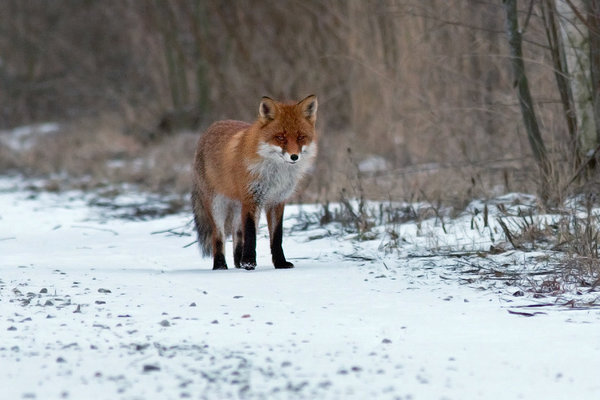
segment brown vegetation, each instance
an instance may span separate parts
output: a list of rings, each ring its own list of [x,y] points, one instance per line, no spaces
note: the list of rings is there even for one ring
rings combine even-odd
[[[507,190],[534,191],[537,176],[527,142],[513,86],[502,3],[486,1],[401,0],[361,1],[256,1],[251,4],[239,1],[104,1],[100,2],[9,0],[0,3],[0,130],[41,121],[59,121],[65,130],[16,156],[0,144],[0,168],[17,168],[32,174],[66,173],[70,176],[90,176],[102,182],[132,181],[148,184],[151,189],[189,192],[186,162],[192,160],[194,136],[174,132],[199,132],[214,120],[225,118],[253,120],[262,94],[282,99],[318,93],[321,105],[318,127],[322,133],[319,162],[305,198],[337,201],[342,188],[352,192],[352,183],[359,174],[366,197],[414,200],[423,198],[462,203],[473,196],[484,196]],[[528,19],[523,42],[525,62],[543,136],[556,170],[566,176],[572,175],[571,160],[566,154],[566,123],[557,92],[551,55],[548,51],[541,12],[536,8]],[[357,172],[357,165],[374,154],[384,158],[386,167],[383,171]]]

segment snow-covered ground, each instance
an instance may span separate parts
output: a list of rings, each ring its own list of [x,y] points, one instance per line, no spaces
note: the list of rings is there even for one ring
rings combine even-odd
[[[570,309],[565,307],[519,308],[536,302],[531,296],[512,297],[513,287],[462,283],[455,259],[407,257],[408,250],[381,251],[381,240],[357,242],[315,227],[304,231],[294,230],[300,207],[286,208],[284,249],[297,268],[277,271],[271,267],[265,226],[261,227],[258,243],[258,269],[211,271],[212,260],[200,258],[189,226],[190,216],[185,213],[144,220],[113,218],[105,207],[92,206],[88,195],[75,192],[56,194],[27,192],[15,179],[1,179],[0,184],[0,383],[2,399],[541,399],[600,399],[600,309]],[[426,227],[409,223],[396,227],[403,236]],[[444,247],[446,239],[420,233],[431,246]],[[458,230],[445,236],[473,242]],[[114,199],[117,204],[139,196]]]

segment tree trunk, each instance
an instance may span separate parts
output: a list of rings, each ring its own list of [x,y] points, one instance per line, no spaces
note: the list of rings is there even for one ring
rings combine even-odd
[[[587,23],[589,35],[590,59],[590,70],[591,86],[593,109],[596,132],[595,147],[600,143],[600,0],[585,0],[587,16]]]
[[[543,201],[548,200],[548,180],[550,177],[550,166],[548,162],[546,149],[540,132],[528,83],[522,53],[522,34],[519,28],[517,8],[517,0],[503,0],[506,17],[506,27],[511,55],[511,61],[514,78],[514,83],[518,91],[518,99],[529,143],[536,161],[542,173],[541,186],[540,188]]]
[[[565,53],[570,79],[574,102],[577,124],[577,139],[581,157],[585,157],[597,147],[598,139],[597,126],[600,121],[600,113],[595,113],[594,100],[597,95],[593,89],[592,80],[592,57],[590,57],[590,37],[586,19],[587,11],[583,0],[556,0],[556,6],[558,11],[562,37],[565,47]]]
[[[579,166],[582,154],[579,148],[579,144],[577,136],[577,121],[573,93],[570,82],[569,70],[566,57],[563,38],[560,32],[557,10],[556,9],[555,0],[545,0],[541,2],[542,17],[547,38],[552,58],[557,86],[560,96],[569,135],[569,139],[570,149],[574,158],[574,165]]]

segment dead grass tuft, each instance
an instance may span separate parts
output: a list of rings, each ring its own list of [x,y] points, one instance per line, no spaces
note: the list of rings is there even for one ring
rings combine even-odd
[[[571,284],[583,287],[590,287],[593,291],[600,282],[600,259],[599,255],[600,243],[600,210],[594,207],[591,196],[587,196],[573,201],[573,205],[571,209],[555,210],[555,214],[539,214],[540,210],[519,211],[517,215],[503,214],[498,220],[506,239],[515,249],[525,251],[546,250],[556,267],[553,275],[543,282],[533,285],[533,290],[537,293],[547,293],[560,292],[564,285]]]
[[[75,188],[83,190],[100,187],[127,183],[134,184],[142,190],[160,193],[176,193],[182,196],[189,192],[191,166],[198,133],[182,133],[149,143],[127,133],[126,126],[117,118],[108,118],[104,117],[63,125],[60,130],[51,134],[39,137],[31,147],[20,150],[0,146],[0,168],[6,171],[15,170],[27,176],[48,179],[48,187],[53,187],[57,190]]]

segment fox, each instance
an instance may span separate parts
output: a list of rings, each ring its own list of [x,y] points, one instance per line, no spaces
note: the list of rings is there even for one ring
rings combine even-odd
[[[203,257],[213,256],[213,270],[223,270],[228,268],[225,256],[224,244],[227,237],[232,236],[234,266],[252,271],[256,268],[256,237],[259,218],[262,211],[266,213],[272,260],[275,269],[293,268],[294,264],[286,260],[282,246],[283,231],[282,227],[285,203],[295,191],[299,182],[311,168],[317,155],[317,134],[315,128],[318,104],[316,95],[310,95],[297,102],[279,102],[264,95],[259,105],[257,119],[252,123],[235,120],[218,121],[209,126],[199,138],[194,158],[191,200],[198,243]]]

